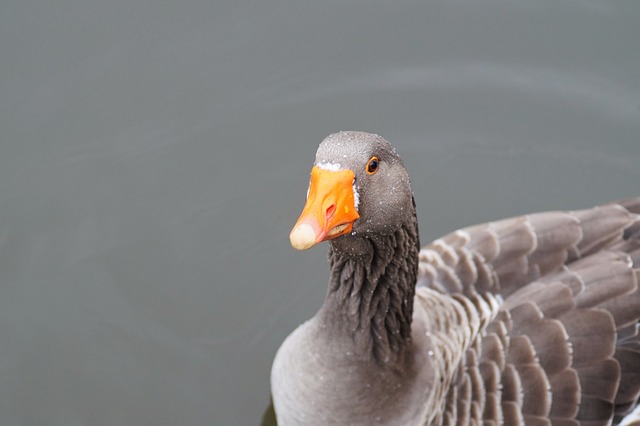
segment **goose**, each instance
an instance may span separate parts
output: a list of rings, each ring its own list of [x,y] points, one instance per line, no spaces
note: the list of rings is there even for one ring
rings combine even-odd
[[[640,337],[638,333],[640,313],[640,197],[578,211],[537,213],[459,229],[421,248],[412,189],[406,168],[393,146],[379,135],[361,132],[338,132],[327,137],[318,148],[304,208],[289,237],[294,248],[302,251],[324,241],[329,241],[330,280],[324,302],[316,315],[293,331],[278,349],[271,370],[271,394],[279,425],[612,425],[626,420],[637,405],[640,392]]]

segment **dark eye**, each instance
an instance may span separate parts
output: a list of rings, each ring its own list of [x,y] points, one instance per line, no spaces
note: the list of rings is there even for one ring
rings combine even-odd
[[[368,162],[366,168],[366,172],[369,174],[374,174],[377,170],[379,165],[379,161],[377,157],[373,156]]]

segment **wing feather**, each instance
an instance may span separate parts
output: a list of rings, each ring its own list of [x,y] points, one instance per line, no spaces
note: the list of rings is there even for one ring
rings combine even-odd
[[[606,425],[619,420],[637,405],[640,394],[640,337],[638,332],[640,315],[640,197],[583,211],[538,213],[470,227],[452,233],[421,249],[418,285],[454,295],[464,308],[464,317],[481,324],[475,342],[469,343],[447,397],[441,424],[473,425],[477,424],[589,426]],[[493,300],[504,300],[500,306],[492,305]],[[483,294],[493,294],[498,298],[483,298]],[[469,298],[470,304],[462,303],[463,298]]]

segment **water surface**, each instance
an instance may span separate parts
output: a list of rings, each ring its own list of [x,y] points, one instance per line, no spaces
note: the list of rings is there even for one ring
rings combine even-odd
[[[299,254],[288,246],[288,233],[301,210],[317,143],[335,130],[365,130],[383,135],[397,146],[412,176],[423,243],[461,226],[531,211],[580,208],[640,193],[640,3],[595,1],[475,2],[462,0],[421,2],[343,1],[304,2],[270,1],[229,2],[121,0],[108,2],[8,0],[0,8],[0,368],[0,423],[8,425],[256,425],[269,401],[269,366],[280,343],[296,326],[314,314],[322,302],[327,280],[326,245]]]

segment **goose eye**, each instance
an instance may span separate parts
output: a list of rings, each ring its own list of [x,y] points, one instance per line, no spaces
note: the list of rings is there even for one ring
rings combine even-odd
[[[377,170],[379,165],[379,161],[377,157],[373,156],[368,162],[366,166],[366,172],[369,174],[374,174]]]

